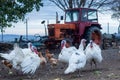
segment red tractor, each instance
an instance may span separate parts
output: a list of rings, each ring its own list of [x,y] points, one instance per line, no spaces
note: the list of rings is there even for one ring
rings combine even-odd
[[[98,23],[98,19],[97,10],[93,9],[83,8],[72,8],[74,9],[69,9],[65,11],[65,23],[63,24],[55,23],[57,24],[48,24],[48,38],[45,42],[46,46],[49,48],[55,46],[56,46],[56,47],[60,45],[61,40],[65,38],[64,37],[63,35],[65,35],[65,34],[70,36],[73,40],[73,44],[75,44],[79,45],[80,40],[83,38],[85,38],[87,41],[88,43],[91,39],[92,40],[98,44],[102,43],[101,42],[101,37],[102,37],[100,29],[102,29],[100,24]]]

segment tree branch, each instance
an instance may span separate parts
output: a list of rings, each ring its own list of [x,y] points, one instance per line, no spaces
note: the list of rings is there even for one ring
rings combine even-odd
[[[52,2],[62,10],[64,11],[66,9],[58,3],[59,0],[58,1],[56,0],[48,0]]]
[[[69,4],[68,4],[67,0],[63,0],[66,6],[66,8],[69,8]]]
[[[90,5],[89,3],[88,8],[90,8],[93,3],[94,0],[91,0]]]
[[[84,7],[86,3],[86,0],[80,0],[79,8],[80,7]]]

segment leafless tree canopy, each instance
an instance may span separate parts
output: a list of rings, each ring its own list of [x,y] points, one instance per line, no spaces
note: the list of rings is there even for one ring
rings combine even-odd
[[[58,7],[64,11],[65,10],[71,8],[84,7],[84,5],[86,1],[87,0],[49,0],[52,2],[58,6]]]
[[[116,1],[113,5],[111,9],[112,9],[113,13],[112,18],[115,18],[119,20],[120,22],[120,0],[116,0]]]
[[[78,8],[82,7],[89,8],[102,9],[107,8],[105,9],[109,9],[108,5],[109,6],[111,6],[115,0],[48,0],[50,1],[57,5],[60,9],[65,10],[71,8]]]
[[[99,10],[100,12],[107,11],[113,11],[112,19],[113,18],[115,18],[120,19],[120,0],[48,0],[54,3],[56,5],[61,9],[64,11],[64,10],[72,8],[84,8],[82,7],[87,8],[93,8]]]

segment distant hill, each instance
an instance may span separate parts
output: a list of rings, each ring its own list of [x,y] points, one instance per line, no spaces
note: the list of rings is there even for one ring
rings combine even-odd
[[[4,34],[3,37],[3,41],[6,42],[10,42],[15,40],[15,38],[19,39],[21,35],[10,34]],[[28,38],[29,40],[34,38],[34,35],[28,35]],[[0,41],[2,41],[2,35],[0,35]],[[24,35],[22,35],[25,39],[27,37]]]

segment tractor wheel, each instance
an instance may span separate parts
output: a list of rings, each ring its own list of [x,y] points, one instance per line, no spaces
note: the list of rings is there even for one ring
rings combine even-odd
[[[102,36],[100,29],[97,27],[93,27],[89,28],[86,32],[84,37],[87,41],[88,44],[90,40],[93,40],[95,43],[100,45],[101,44]]]

